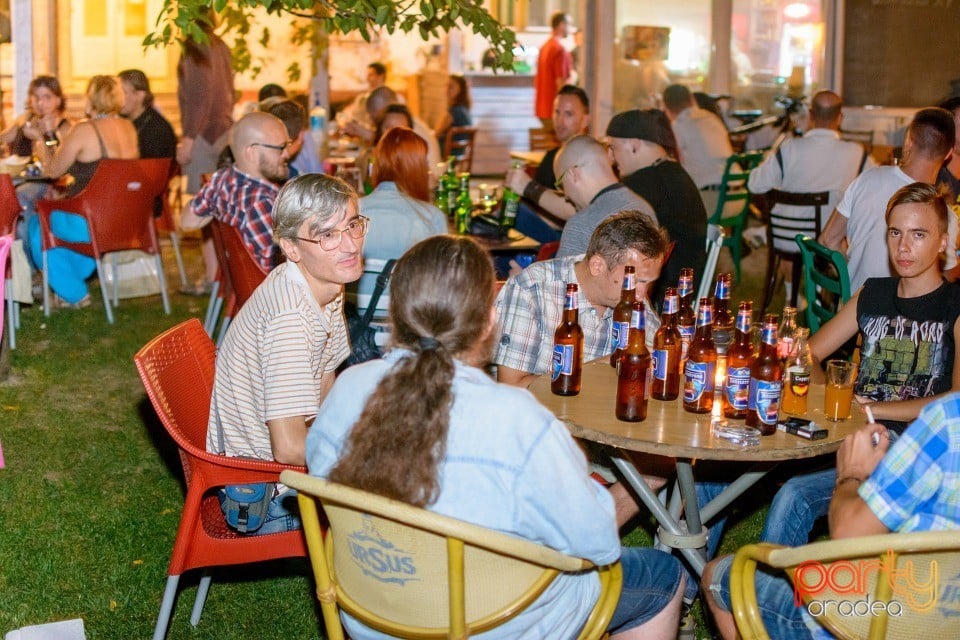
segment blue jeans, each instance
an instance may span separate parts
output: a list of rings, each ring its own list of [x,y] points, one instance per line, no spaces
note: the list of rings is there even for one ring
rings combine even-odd
[[[835,468],[794,476],[787,481],[775,495],[767,516],[760,541],[789,546],[800,546],[808,543],[810,533],[817,519],[827,515],[837,477]]]
[[[55,248],[47,251],[49,282],[50,286],[59,297],[71,304],[78,302],[88,295],[86,280],[96,269],[96,261],[92,258],[64,248]],[[62,211],[56,210],[51,213],[50,220],[51,230],[54,235],[62,240],[74,242],[90,242],[90,236],[86,221],[82,216]],[[28,220],[27,232],[29,252],[34,264],[42,267],[42,248],[40,223],[37,215]]]
[[[807,640],[816,636],[803,618],[803,608],[794,604],[793,587],[784,573],[769,573],[758,567],[755,581],[757,600],[763,622],[770,637],[779,640]],[[728,556],[719,560],[714,571],[709,589],[719,605],[727,611],[732,611],[729,573],[734,556]]]
[[[683,573],[679,562],[669,554],[649,547],[624,547],[620,558],[623,571],[623,584],[620,597],[607,631],[614,634],[630,630],[647,622],[663,610],[677,593]]]
[[[297,499],[297,492],[292,489],[288,490],[274,497],[268,505],[266,518],[263,525],[255,531],[248,534],[254,536],[273,534],[302,529]],[[218,493],[218,497],[222,509],[224,504],[225,492],[222,488]]]

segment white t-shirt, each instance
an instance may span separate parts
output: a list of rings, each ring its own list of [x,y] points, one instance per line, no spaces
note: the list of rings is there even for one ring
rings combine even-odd
[[[888,202],[897,190],[916,181],[896,166],[880,166],[862,174],[848,187],[836,210],[847,219],[847,231],[848,249],[847,253],[848,269],[852,291],[858,290],[869,277],[888,277],[896,274],[891,269],[887,251],[885,213]],[[956,247],[957,229],[956,216],[948,215],[948,247]],[[957,265],[956,250],[947,250],[945,269],[950,269]]]

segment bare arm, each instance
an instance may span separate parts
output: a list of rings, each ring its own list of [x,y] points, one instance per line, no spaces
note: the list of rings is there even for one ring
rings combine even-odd
[[[181,211],[180,227],[184,230],[193,230],[202,228],[211,222],[214,216],[198,216],[195,212],[192,203]]]
[[[847,224],[847,218],[841,214],[835,209],[828,220],[819,237],[818,242],[831,249],[840,251],[844,251],[844,242],[846,238]]]
[[[294,465],[305,465],[305,442],[308,428],[306,416],[292,416],[266,421],[269,429],[271,446],[274,458],[278,463]]]
[[[529,386],[538,376],[536,374],[528,373],[511,368],[502,365],[498,365],[497,370],[499,382],[513,386],[525,388]]]
[[[534,204],[560,219],[568,221],[576,212],[575,208],[560,192],[546,189],[537,197],[536,201],[531,200]],[[505,177],[505,185],[519,194],[524,194],[527,187],[532,181],[523,169],[509,169]]]
[[[834,317],[825,324],[821,328],[810,340],[809,345],[814,366],[811,370],[812,381],[816,383],[824,383],[824,378],[822,368],[822,360],[828,357],[858,332],[857,313],[857,302],[862,289],[856,292]]]
[[[889,529],[883,524],[857,492],[860,485],[870,476],[885,454],[889,446],[889,438],[884,427],[878,424],[868,424],[864,428],[848,437],[841,446],[837,456],[837,485],[829,508],[829,520],[830,536],[835,539],[889,533]],[[876,433],[879,437],[879,444],[874,446],[872,440]]]

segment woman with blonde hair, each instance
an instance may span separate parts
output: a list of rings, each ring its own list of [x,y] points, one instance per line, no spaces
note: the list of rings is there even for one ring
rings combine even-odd
[[[590,478],[585,458],[564,425],[525,390],[494,382],[483,369],[490,357],[496,322],[493,306],[495,278],[488,254],[471,238],[443,235],[419,242],[400,258],[393,273],[390,312],[394,349],[383,358],[347,368],[335,381],[306,439],[306,461],[311,474],[552,547],[603,566],[621,558],[625,584],[609,628],[615,640],[675,638],[685,576],[677,559],[652,547],[621,549],[611,495]],[[477,638],[548,638],[560,640],[575,638],[600,594],[599,580],[595,572],[561,574],[531,606],[500,627]],[[342,613],[350,637],[359,640],[383,637]]]
[[[66,178],[63,196],[70,197],[79,193],[90,182],[102,158],[135,159],[139,157],[137,133],[133,123],[119,115],[124,103],[124,95],[117,77],[100,75],[91,77],[86,90],[86,112],[89,119],[76,123],[55,151],[45,145],[41,157],[44,175],[56,179]],[[94,259],[60,247],[48,252],[48,268],[50,285],[58,297],[55,301],[62,306],[85,306],[90,303],[85,281],[96,267]],[[89,233],[85,220],[80,216],[56,210],[51,214],[51,227],[54,234],[62,239],[83,242],[89,241]],[[35,218],[28,224],[28,242],[32,259],[36,265],[43,264],[39,220]]]

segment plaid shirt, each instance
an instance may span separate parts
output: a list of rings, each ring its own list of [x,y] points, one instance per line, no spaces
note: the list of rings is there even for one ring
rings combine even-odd
[[[960,393],[955,392],[929,404],[895,442],[866,482],[859,489],[859,494],[875,514],[891,531],[902,532],[953,529],[960,528]]]
[[[248,176],[232,166],[216,172],[208,183],[202,187],[192,201],[193,210],[197,216],[211,216],[240,230],[244,241],[264,270],[269,271],[273,266],[272,208],[279,189],[275,184]]]
[[[585,259],[583,254],[534,263],[506,282],[498,295],[496,307],[501,333],[494,358],[495,364],[527,373],[542,375],[550,370],[553,354],[553,335],[562,318],[567,283],[578,283],[574,268],[575,264]],[[584,334],[583,362],[611,355],[613,350],[612,335],[613,308],[605,308],[602,317],[584,295],[581,287],[578,296],[579,322]],[[651,312],[649,302],[645,316],[647,345],[652,345],[653,335],[659,327],[659,318]]]

